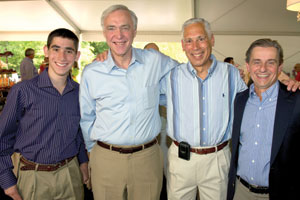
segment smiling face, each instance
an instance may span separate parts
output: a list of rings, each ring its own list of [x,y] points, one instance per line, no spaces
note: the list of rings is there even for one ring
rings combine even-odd
[[[136,35],[136,31],[134,28],[133,22],[132,20],[129,12],[125,10],[116,10],[108,15],[105,19],[104,22],[104,32],[103,32],[106,39],[107,43],[111,50],[111,52],[114,58],[132,57],[131,56],[131,52],[132,44],[133,40]]]
[[[183,35],[182,44],[183,51],[185,51],[186,55],[194,68],[196,69],[200,67],[207,68],[207,70],[210,66],[212,61],[210,60],[210,56],[212,51],[212,47],[214,44],[214,37],[209,38],[202,23],[194,23],[185,27]]]
[[[249,63],[246,63],[246,66],[254,83],[255,90],[256,92],[259,96],[274,84],[277,80],[280,73],[282,69],[282,65],[283,64],[279,65],[279,57],[277,51],[277,49],[273,47],[254,47],[250,56],[250,58]]]
[[[50,78],[61,77],[67,77],[69,74],[69,72],[72,67],[74,63],[74,61],[77,61],[80,55],[80,53],[76,51],[74,43],[74,41],[70,39],[61,37],[54,37],[49,47],[45,46],[44,49],[45,56],[49,58],[49,68],[48,73],[50,77]]]

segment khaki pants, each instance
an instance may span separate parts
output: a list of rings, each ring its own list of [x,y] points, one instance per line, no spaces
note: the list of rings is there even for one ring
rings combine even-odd
[[[237,178],[236,180],[236,187],[235,191],[234,200],[268,200],[269,198],[269,194],[258,194],[250,192],[248,188],[246,188]]]
[[[90,157],[91,177],[94,200],[126,200],[124,199],[133,200],[158,200],[159,198],[162,185],[163,165],[162,153],[158,144],[156,144],[146,149],[130,154],[120,154],[119,152],[113,151],[103,148],[96,144],[91,151]]]
[[[25,171],[20,170],[20,166],[21,167],[25,165],[23,163],[19,162],[17,173],[18,183],[17,181],[17,186],[20,194],[24,200],[57,200],[61,199],[66,200],[82,200],[84,196],[82,179],[77,158],[75,157],[74,159],[62,167],[55,171],[48,172],[31,170]]]
[[[167,183],[168,197],[169,200],[195,200],[198,192],[201,200],[225,200],[227,194],[228,174],[230,162],[230,150],[228,145],[221,150],[217,152],[203,155],[196,154],[191,152],[190,159],[189,161],[182,159],[178,157],[178,148],[173,142],[168,153],[168,160],[169,164],[168,169]]]

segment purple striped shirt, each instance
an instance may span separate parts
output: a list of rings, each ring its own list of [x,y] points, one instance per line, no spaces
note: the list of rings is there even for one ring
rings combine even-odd
[[[53,164],[70,157],[77,155],[79,163],[87,162],[88,159],[79,123],[80,121],[79,98],[79,85],[68,77],[66,86],[62,95],[54,88],[48,75],[48,70],[45,70],[41,75],[27,81],[24,81],[12,87],[7,98],[7,102],[0,116],[0,186],[5,189],[16,184],[16,178],[12,171],[13,166],[10,157],[13,152],[19,152],[27,159],[34,162],[44,164]]]

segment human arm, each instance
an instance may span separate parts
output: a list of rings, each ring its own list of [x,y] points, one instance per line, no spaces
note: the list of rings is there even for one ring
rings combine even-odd
[[[79,100],[80,104],[80,113],[81,115],[80,124],[82,132],[82,135],[84,139],[86,147],[89,153],[96,142],[90,139],[90,135],[92,128],[93,125],[96,118],[96,104],[93,98],[91,97],[89,88],[88,73],[86,69],[86,67],[82,75],[80,86]]]
[[[82,133],[80,127],[78,132],[77,139],[77,140],[80,146],[79,147],[78,160],[80,165],[81,175],[82,173],[83,183],[85,184],[89,181],[88,164],[88,157],[84,142],[82,135]]]
[[[281,80],[282,83],[287,86],[287,90],[289,91],[293,91],[294,92],[298,90],[300,90],[300,82],[292,79],[287,79],[289,80]]]
[[[21,115],[23,108],[23,102],[27,100],[23,96],[18,83],[17,85],[13,86],[10,91],[7,98],[7,102],[3,110],[0,115],[0,156],[0,185],[4,190],[8,188],[17,184],[17,180],[12,170],[14,166],[11,159],[11,156],[14,152],[14,147],[16,140],[16,135],[18,124],[17,126],[17,121],[20,121]]]
[[[94,60],[100,61],[103,62],[107,59],[108,56],[108,52],[110,51],[107,50],[103,52],[99,54],[98,54]]]

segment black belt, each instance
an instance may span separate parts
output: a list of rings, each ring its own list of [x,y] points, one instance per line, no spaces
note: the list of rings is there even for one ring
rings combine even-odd
[[[154,140],[150,142],[143,145],[138,146],[134,147],[118,147],[104,143],[100,141],[97,141],[97,144],[102,147],[113,151],[116,151],[122,154],[131,154],[142,150],[150,147],[157,143],[157,141],[155,138]]]
[[[268,194],[269,192],[269,188],[267,187],[252,185],[250,184],[239,176],[237,176],[238,180],[247,188],[249,189],[249,191],[254,193],[261,194]]]

